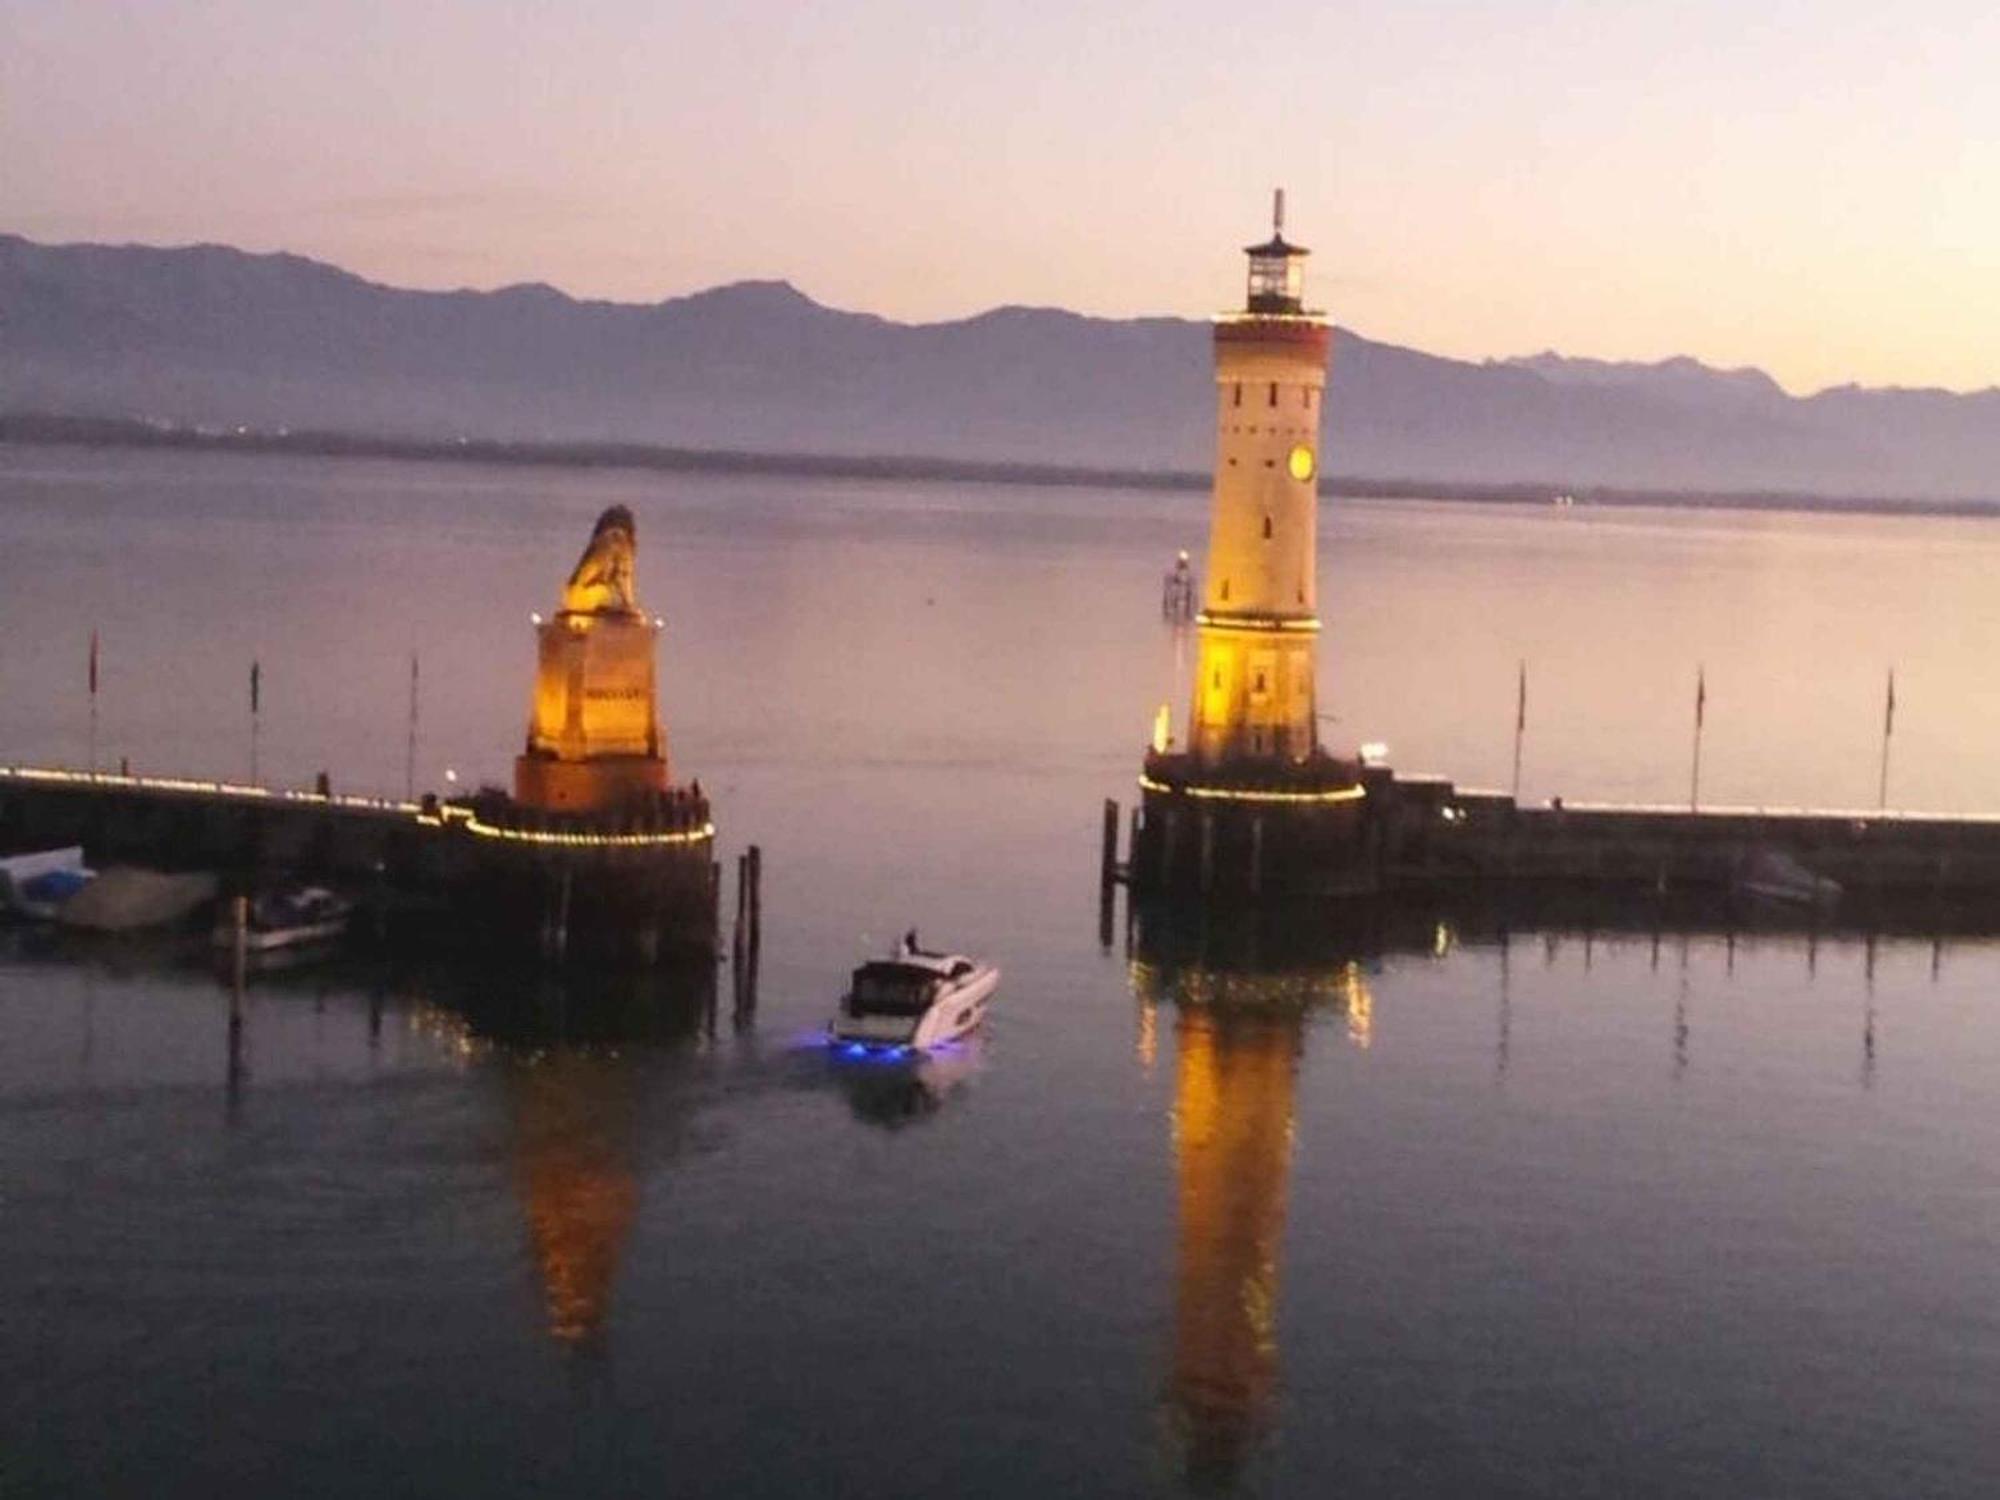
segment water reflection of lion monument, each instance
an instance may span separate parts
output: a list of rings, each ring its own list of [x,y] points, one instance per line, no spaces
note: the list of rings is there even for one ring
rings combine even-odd
[[[634,594],[635,524],[631,511],[622,505],[607,508],[597,521],[590,539],[565,587],[561,607],[564,613],[589,614],[635,614],[639,612]]]

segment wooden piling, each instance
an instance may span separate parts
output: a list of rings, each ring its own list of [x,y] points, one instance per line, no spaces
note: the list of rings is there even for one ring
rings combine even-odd
[[[233,1099],[240,1087],[243,1074],[243,1044],[245,997],[247,973],[249,897],[239,894],[232,898],[230,905],[232,938],[232,971],[227,1035],[228,1043],[227,1078],[228,1092]]]
[[[1103,804],[1101,832],[1098,937],[1100,947],[1108,952],[1113,940],[1116,892],[1119,819],[1119,805],[1116,800],[1106,798]]]
[[[733,1020],[740,1029],[748,1024],[756,1011],[761,945],[761,848],[752,844],[742,859],[738,922],[738,982],[735,993],[736,1006]]]
[[[738,855],[736,866],[736,901],[732,929],[731,953],[732,1017],[740,1025],[745,1013],[748,959],[747,907],[746,895],[748,880],[748,856]]]
[[[556,918],[555,938],[555,957],[559,963],[566,959],[569,934],[569,923],[572,893],[573,873],[566,864],[561,875]]]

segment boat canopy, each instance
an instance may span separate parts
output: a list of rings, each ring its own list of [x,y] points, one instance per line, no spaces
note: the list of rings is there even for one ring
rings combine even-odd
[[[969,974],[976,967],[971,960],[960,955],[940,955],[917,953],[895,959],[870,961],[853,970],[850,994],[854,1007],[878,1013],[919,1013],[933,1002],[939,984]]]

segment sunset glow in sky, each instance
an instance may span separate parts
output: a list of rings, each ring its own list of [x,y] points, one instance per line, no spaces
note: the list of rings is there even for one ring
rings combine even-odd
[[[2000,11],[1984,0],[1622,3],[1618,0],[1260,0],[1244,5],[771,0],[699,6],[660,0],[64,0],[0,0],[0,228],[42,240],[213,241],[313,255],[390,284],[438,287],[544,280],[576,295],[648,301],[746,277],[784,277],[821,302],[917,321],[962,316],[1002,303],[1054,304],[1106,315],[1207,313],[1239,287],[1238,247],[1265,229],[1269,188],[1288,186],[1293,236],[1314,247],[1312,299],[1365,335],[1474,359],[1536,351],[1761,365],[1794,391],[1847,382],[1977,388],[2000,383]]]

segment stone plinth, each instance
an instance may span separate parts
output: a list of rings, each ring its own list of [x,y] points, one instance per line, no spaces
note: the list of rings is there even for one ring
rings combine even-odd
[[[1140,827],[1132,849],[1131,880],[1136,890],[1248,901],[1287,895],[1355,895],[1375,892],[1382,885],[1366,791],[1358,765],[1318,753],[1301,761],[1218,771],[1185,754],[1155,752],[1145,759]]]
[[[537,671],[525,748],[515,765],[515,800],[525,808],[569,814],[614,813],[666,792],[672,784],[664,737],[657,714],[656,658],[660,624],[640,611],[633,593],[634,527],[629,511],[615,506],[600,516],[589,545],[565,587],[561,608],[551,621],[537,621]]]

